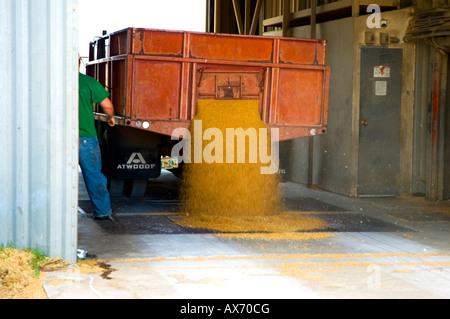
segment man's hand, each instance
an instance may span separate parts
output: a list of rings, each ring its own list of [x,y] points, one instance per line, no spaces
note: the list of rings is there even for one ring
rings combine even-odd
[[[108,124],[110,127],[114,127],[116,125],[115,118],[113,117],[108,117]]]
[[[105,100],[100,103],[100,105],[108,116],[108,124],[110,127],[114,127],[116,124],[114,116],[114,107],[112,103],[109,98],[106,98]]]

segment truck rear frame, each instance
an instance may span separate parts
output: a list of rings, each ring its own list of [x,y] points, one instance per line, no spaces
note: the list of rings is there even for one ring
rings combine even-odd
[[[170,154],[170,137],[176,128],[188,128],[196,113],[197,99],[259,99],[261,119],[271,128],[279,128],[279,140],[284,140],[326,134],[327,129],[328,97],[330,70],[326,65],[326,42],[322,40],[252,36],[128,28],[104,36],[91,43],[87,73],[103,84],[111,94],[118,124],[127,131],[112,138],[127,139],[127,143],[121,143],[121,149],[109,141],[110,147],[105,151],[107,176],[114,179],[143,179],[159,176],[160,167],[158,157]],[[141,162],[156,164],[153,171],[117,171],[121,164],[113,159],[120,157],[122,162],[143,152],[148,147],[154,153],[146,160],[142,154]],[[103,124],[107,119],[97,105],[94,110],[96,119]],[[145,146],[145,139],[149,140],[149,147]]]

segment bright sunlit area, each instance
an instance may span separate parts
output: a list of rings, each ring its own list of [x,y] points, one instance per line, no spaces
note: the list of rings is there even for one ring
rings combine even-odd
[[[79,47],[80,55],[84,57],[88,56],[89,50],[89,44],[94,38],[102,35],[103,29],[109,33],[130,27],[172,30],[197,31],[205,32],[206,18],[206,0],[101,0],[78,0],[79,14]]]

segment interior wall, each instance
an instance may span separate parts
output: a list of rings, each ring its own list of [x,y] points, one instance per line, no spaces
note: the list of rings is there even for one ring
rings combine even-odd
[[[412,161],[413,139],[414,99],[415,58],[415,45],[411,43],[403,43],[403,37],[409,18],[410,9],[404,9],[382,13],[381,18],[387,20],[388,26],[384,28],[370,29],[367,25],[368,15],[353,18],[353,17],[318,24],[316,33],[318,38],[327,40],[327,63],[331,68],[328,131],[326,135],[313,137],[312,178],[312,186],[333,192],[353,197],[357,196],[358,183],[359,118],[360,106],[359,90],[360,82],[360,47],[365,44],[365,32],[370,30],[374,32],[378,41],[381,32],[388,32],[390,36],[398,40],[388,44],[388,48],[402,48],[404,57],[402,67],[401,132],[400,162],[399,183],[400,195],[410,195],[412,191]],[[309,148],[308,139],[297,139],[292,142],[290,177],[292,181],[301,183],[308,184],[308,170]],[[310,26],[293,28],[293,36],[309,38],[310,33]]]
[[[368,28],[367,23],[368,15],[357,17],[354,24],[355,31],[354,38],[354,58],[355,70],[353,80],[353,124],[354,140],[352,157],[352,179],[353,183],[351,191],[352,196],[356,196],[357,192],[358,156],[358,140],[360,123],[359,114],[360,103],[359,92],[360,75],[359,71],[360,61],[360,47],[365,44],[365,31],[371,31],[375,33],[376,45],[380,45],[379,41],[381,37],[381,33],[388,33],[391,40],[387,47],[390,48],[401,48],[403,51],[402,74],[401,116],[400,125],[400,151],[399,192],[401,196],[407,196],[412,194],[412,178],[414,130],[414,104],[416,57],[416,47],[415,43],[405,43],[403,40],[410,17],[411,8],[405,9],[386,12],[381,13],[381,19],[386,20],[387,27],[376,28],[372,29]]]
[[[317,24],[316,33],[318,38],[327,40],[327,65],[331,66],[328,126],[328,133],[313,138],[312,177],[312,186],[316,186],[339,194],[350,195],[351,179],[350,169],[351,165],[352,131],[352,97],[353,91],[352,87],[353,67],[353,17]],[[308,165],[309,153],[309,138],[292,140],[291,163],[291,180],[299,183],[308,184],[309,169]],[[293,28],[293,36],[306,38],[310,37],[310,26]]]

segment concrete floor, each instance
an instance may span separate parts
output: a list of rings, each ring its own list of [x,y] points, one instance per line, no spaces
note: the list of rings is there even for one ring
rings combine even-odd
[[[94,274],[49,272],[43,279],[44,287],[50,299],[107,299],[112,298],[217,299],[291,299],[342,298],[450,298],[450,205],[448,201],[432,202],[419,198],[366,198],[352,199],[322,191],[308,189],[295,183],[282,183],[281,187],[287,203],[302,207],[329,224],[329,237],[320,239],[281,241],[249,240],[222,237],[218,234],[175,231],[167,225],[150,229],[128,233],[129,228],[112,231],[82,214],[79,215],[79,247],[109,266],[109,271]],[[170,210],[162,211],[177,202],[170,198],[148,198],[137,200],[126,198],[112,200],[118,211],[118,225],[123,216],[149,216],[158,224]],[[179,181],[170,174],[165,174],[149,188],[172,191],[177,187]],[[80,202],[87,200],[83,183],[80,177]]]

